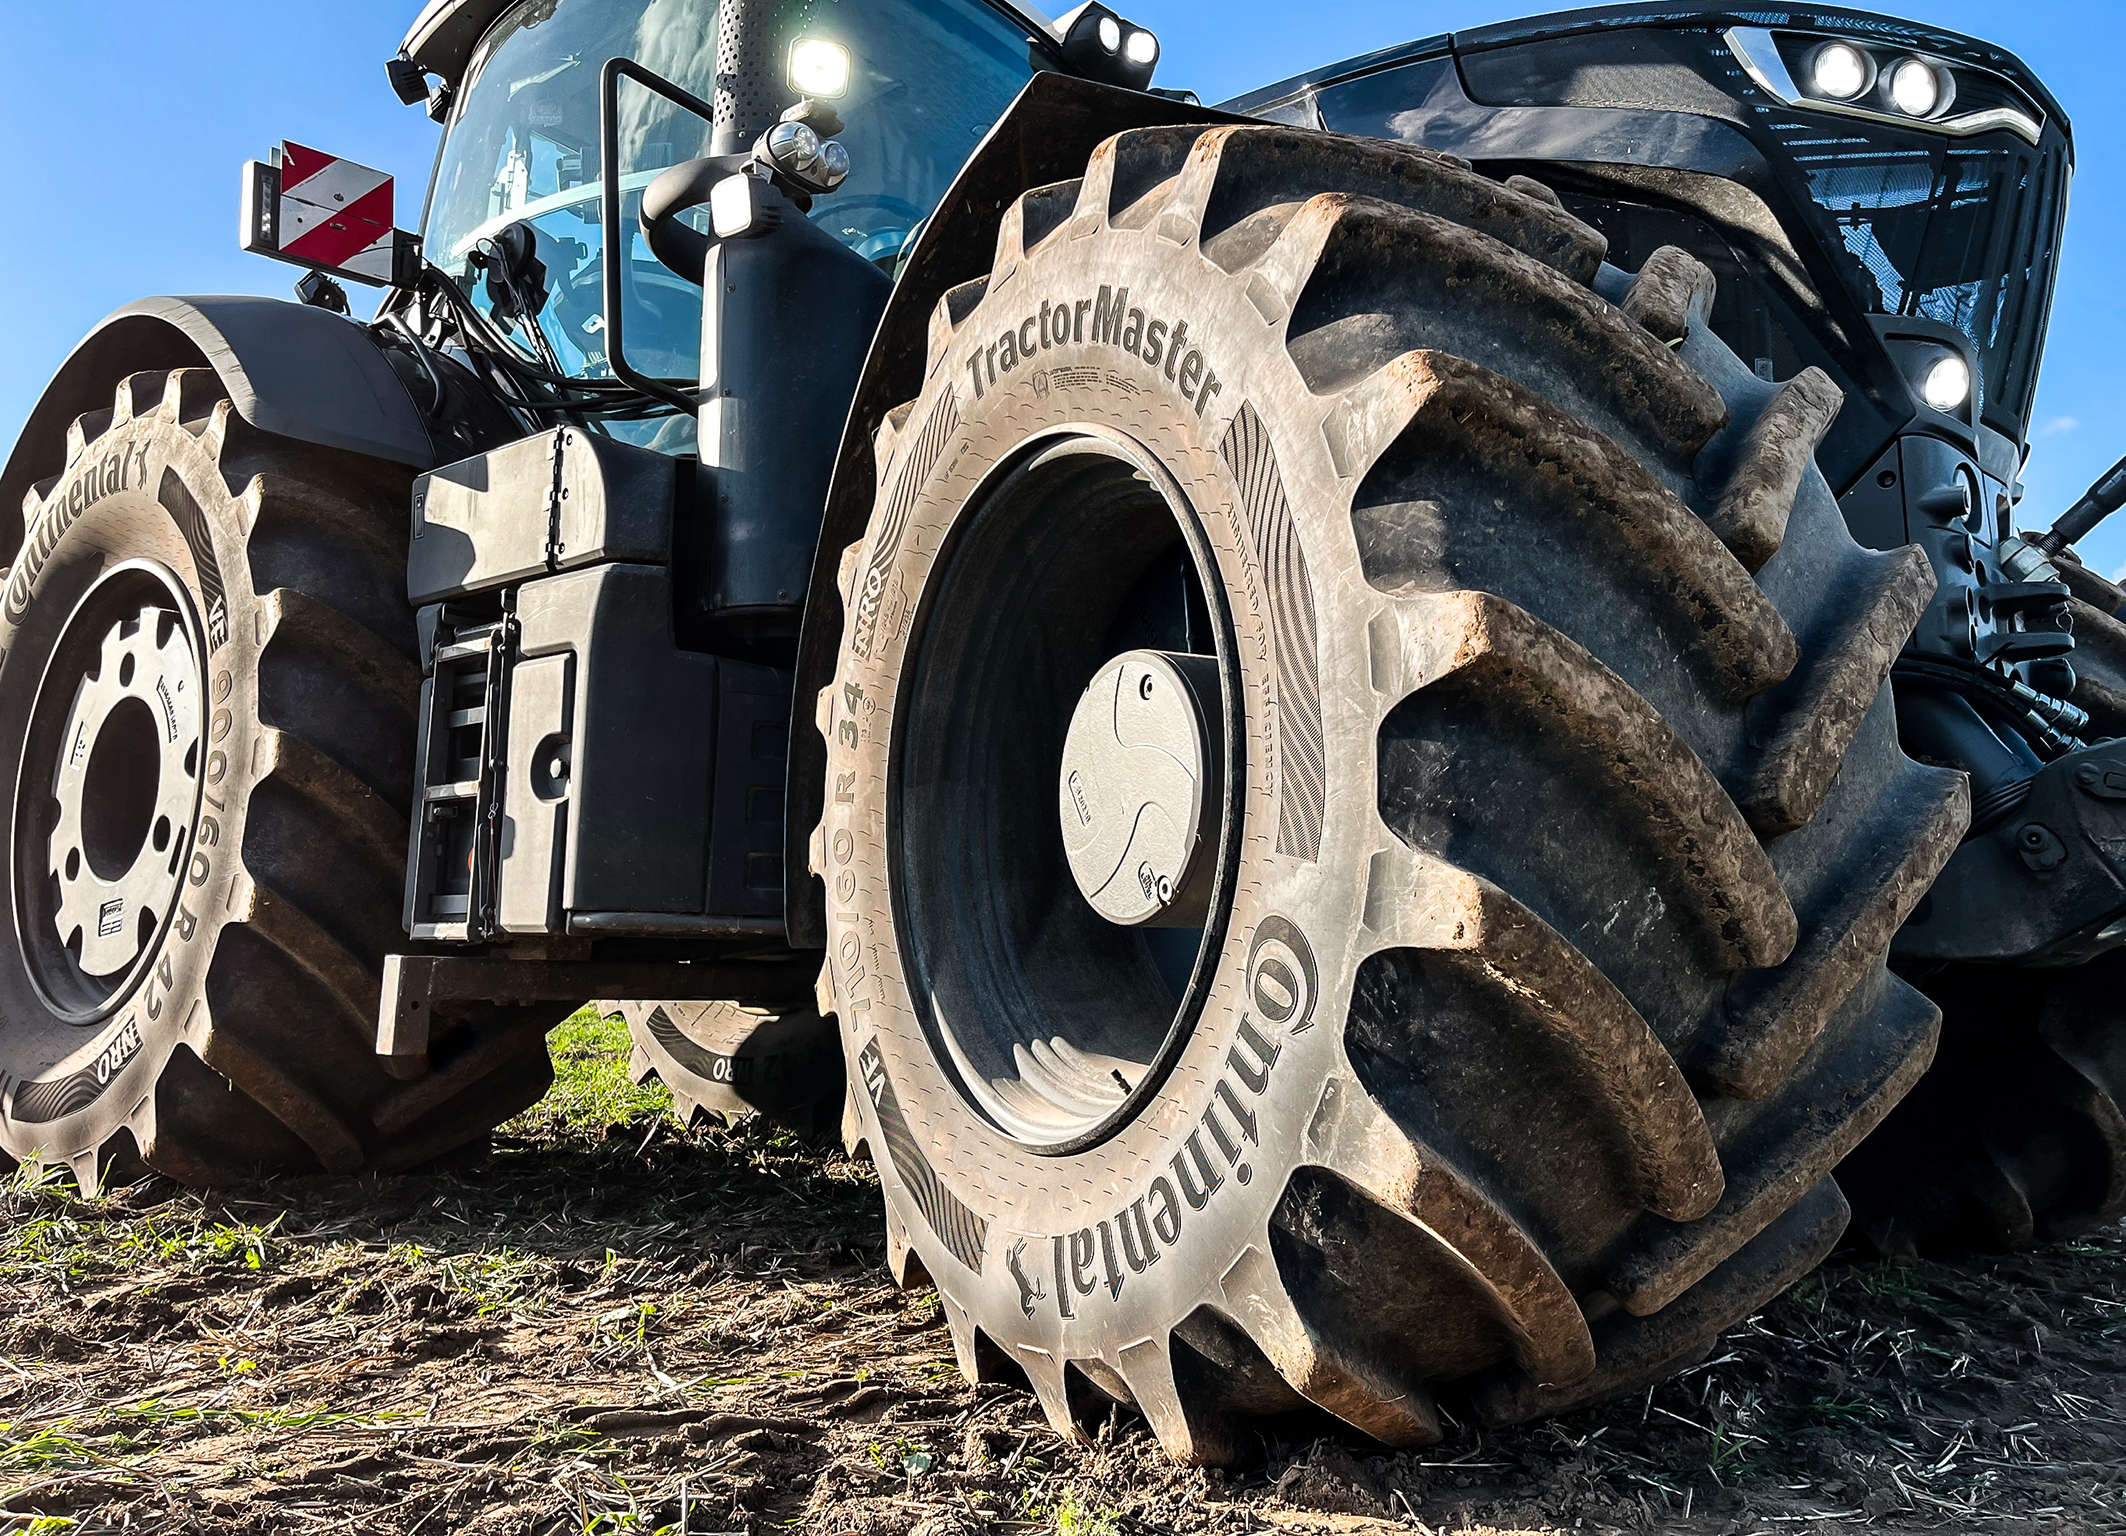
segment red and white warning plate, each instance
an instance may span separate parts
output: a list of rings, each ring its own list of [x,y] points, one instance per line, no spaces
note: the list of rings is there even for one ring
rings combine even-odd
[[[393,178],[384,172],[289,141],[275,148],[270,166],[252,162],[246,182],[244,249],[382,285],[394,281],[396,250],[410,238],[394,230]]]
[[[287,141],[274,155],[280,170],[279,220],[280,250],[285,256],[343,270],[365,272],[389,282],[394,211],[391,175]]]

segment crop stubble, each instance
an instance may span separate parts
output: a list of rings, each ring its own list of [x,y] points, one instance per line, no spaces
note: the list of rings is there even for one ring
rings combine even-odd
[[[2126,1530],[2126,1233],[1963,1266],[1839,1260],[1726,1336],[1707,1363],[1649,1394],[1510,1433],[1453,1425],[1443,1445],[1389,1457],[1357,1439],[1294,1422],[1255,1472],[1231,1476],[1170,1467],[1140,1424],[1113,1418],[1083,1447],[1057,1440],[1025,1393],[963,1384],[933,1295],[896,1292],[885,1271],[871,1170],[760,1125],[674,1127],[661,1092],[625,1083],[625,1032],[583,1014],[557,1035],[558,1092],[506,1132],[486,1160],[398,1180],[299,1179],[204,1197],[149,1178],[93,1203],[19,1173],[6,1190],[0,1256],[0,1531],[650,1532],[792,1530],[952,1536],[986,1530],[1097,1534],[1268,1530],[1563,1531]]]

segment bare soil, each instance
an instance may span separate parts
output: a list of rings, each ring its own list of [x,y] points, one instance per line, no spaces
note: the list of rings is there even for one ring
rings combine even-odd
[[[756,1124],[683,1132],[637,1093],[624,1123],[589,1128],[552,1117],[513,1128],[487,1159],[459,1170],[386,1181],[286,1180],[206,1198],[155,1179],[91,1202],[59,1183],[19,1175],[0,1199],[0,1531],[706,1532],[1055,1533],[1066,1536],[1212,1531],[1624,1532],[2126,1531],[2126,1233],[1961,1266],[1840,1260],[1732,1331],[1705,1364],[1647,1395],[1505,1434],[1456,1425],[1443,1445],[1393,1456],[1355,1436],[1264,1445],[1261,1467],[1233,1475],[1171,1467],[1141,1424],[1118,1416],[1084,1446],[1054,1436],[1025,1392],[963,1383],[933,1293],[899,1293],[886,1274],[871,1170]]]

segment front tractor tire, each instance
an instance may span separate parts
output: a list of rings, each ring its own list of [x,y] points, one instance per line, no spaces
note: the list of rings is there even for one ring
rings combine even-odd
[[[830,749],[823,820],[811,844],[830,923],[821,992],[850,1064],[849,1136],[877,1158],[895,1273],[934,1281],[969,1378],[1026,1377],[1059,1430],[1134,1404],[1174,1456],[1202,1463],[1249,1457],[1264,1419],[1320,1409],[1394,1446],[1434,1441],[1449,1397],[1492,1424],[1524,1420],[1661,1380],[1823,1258],[1848,1218],[1831,1170],[1928,1065],[1939,1014],[1883,966],[1888,939],[1955,845],[1967,818],[1963,779],[1901,755],[1884,678],[1931,588],[1919,554],[1858,549],[1812,457],[1840,401],[1822,374],[1762,383],[1707,330],[1712,277],[1682,251],[1659,251],[1635,277],[1603,264],[1604,241],[1523,177],[1501,185],[1431,152],[1273,126],[1135,130],[1104,142],[1079,180],[1031,190],[1004,214],[991,275],[946,293],[931,321],[926,386],[878,429],[876,509],[841,564],[844,637],[816,719]]]
[[[408,471],[258,432],[237,415],[211,370],[135,374],[118,385],[112,408],[74,423],[65,470],[31,493],[24,541],[0,605],[0,777],[12,789],[9,864],[0,932],[0,1147],[19,1161],[69,1165],[85,1190],[138,1163],[195,1186],[266,1173],[403,1169],[472,1143],[543,1094],[551,1079],[540,1012],[485,1007],[442,1033],[424,1076],[401,1082],[385,1074],[373,1046],[382,956],[404,944],[400,918],[419,673],[403,582]]]

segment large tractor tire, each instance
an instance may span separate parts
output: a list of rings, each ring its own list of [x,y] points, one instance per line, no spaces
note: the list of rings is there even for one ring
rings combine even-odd
[[[2080,1235],[2126,1216],[2126,954],[2064,969],[1949,965],[1914,977],[1945,1011],[1937,1062],[1916,1090],[1838,1170],[1855,1208],[1855,1233],[1884,1255],[2009,1252]],[[2091,715],[2090,741],[2126,736],[2126,593],[2069,555],[2056,562],[2072,592],[2074,701]]]
[[[1762,383],[1707,330],[1712,277],[1682,251],[1659,251],[1636,277],[1603,265],[1604,241],[1529,180],[1496,183],[1428,151],[1268,126],[1136,130],[1103,143],[1079,180],[1030,190],[1004,213],[991,275],[948,292],[931,319],[926,385],[878,429],[876,510],[841,562],[844,636],[816,717],[830,756],[813,864],[826,883],[830,949],[820,988],[850,1062],[849,1136],[877,1157],[895,1273],[935,1283],[969,1378],[1024,1375],[1061,1431],[1132,1403],[1175,1456],[1204,1463],[1250,1456],[1259,1421],[1312,1405],[1394,1446],[1435,1440],[1449,1395],[1496,1425],[1641,1387],[1702,1356],[1720,1330],[1820,1262],[1849,1214],[1830,1171],[1927,1067],[1939,1014],[1883,965],[1889,937],[1955,846],[1967,818],[1965,779],[1903,758],[1883,680],[1932,587],[1921,554],[1855,546],[1812,454],[1840,399],[1820,373]]]
[[[2054,564],[2073,594],[2068,605],[2076,645],[2069,658],[2077,677],[2071,700],[2091,716],[2086,740],[2126,737],[2126,616],[2126,590],[2084,566],[2070,551],[2058,558]]]
[[[1929,1074],[1837,1171],[1854,1207],[1856,1233],[1885,1256],[1947,1255],[1969,1250],[2009,1252],[2078,1236],[2126,1216],[2126,954],[2115,953],[2081,966],[2059,969],[1951,965],[1918,979],[1945,1013],[1940,1046]]]
[[[809,1009],[777,1010],[723,1002],[616,1000],[597,1004],[603,1014],[621,1013],[631,1034],[630,1076],[638,1085],[657,1079],[671,1094],[674,1117],[687,1127],[708,1119],[728,1124],[757,1113],[813,1141],[839,1130],[844,1091],[839,1043],[834,1023]]]
[[[419,677],[412,615],[403,597],[407,470],[257,432],[235,412],[211,370],[135,374],[118,385],[113,407],[75,423],[63,472],[34,491],[0,615],[0,772],[13,806],[0,941],[0,1146],[19,1160],[66,1165],[92,1190],[114,1162],[205,1185],[267,1172],[402,1170],[464,1147],[540,1097],[550,1082],[542,1011],[479,1006],[440,1030],[424,1076],[398,1082],[373,1051],[382,956],[405,945],[400,922]]]

